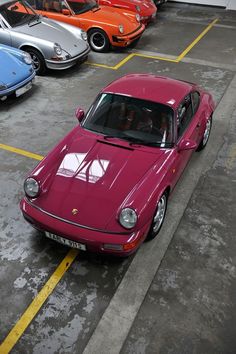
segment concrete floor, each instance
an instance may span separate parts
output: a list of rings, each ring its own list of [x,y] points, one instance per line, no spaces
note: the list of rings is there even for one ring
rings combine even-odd
[[[134,57],[115,70],[115,66],[130,54],[130,50],[114,51],[108,54],[90,54],[89,62],[106,65],[107,68],[85,64],[63,72],[48,72],[46,77],[37,77],[34,89],[26,95],[15,100],[10,99],[0,104],[0,143],[44,155],[75,125],[74,111],[77,105],[87,109],[100,89],[114,79],[130,72],[149,72],[196,82],[212,92],[218,105],[214,118],[212,133],[207,150],[194,156],[170,199],[168,212],[164,227],[158,238],[142,246],[135,256],[122,260],[81,253],[76,259],[13,348],[12,353],[117,353],[218,353],[227,354],[236,352],[236,328],[235,308],[236,266],[234,237],[235,233],[235,186],[236,152],[235,135],[236,102],[236,50],[235,45],[236,23],[236,12],[216,8],[168,3],[160,10],[156,23],[149,26],[133,53],[142,53],[151,57]],[[38,161],[0,149],[0,222],[2,226],[0,232],[0,290],[1,296],[0,339],[1,343],[68,252],[66,248],[46,239],[23,221],[18,205],[23,193],[22,187],[25,175]],[[209,31],[187,54],[179,63],[167,61],[178,57],[216,17],[218,21]],[[154,56],[167,58],[158,61]]]

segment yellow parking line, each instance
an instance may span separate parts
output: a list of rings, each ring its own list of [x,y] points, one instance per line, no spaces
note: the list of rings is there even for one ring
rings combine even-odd
[[[135,56],[135,53],[132,53],[130,54],[125,58],[118,63],[114,68],[114,70],[117,70],[131,59]]]
[[[197,38],[177,57],[178,62],[182,60],[196,44],[202,39],[204,35],[209,32],[209,31],[214,25],[218,20],[219,19],[214,19],[216,20],[213,20]]]
[[[153,55],[148,55],[140,53],[135,53],[134,55],[138,57],[140,57],[159,60],[173,62],[176,62],[174,63],[178,62],[178,61],[177,57],[176,59],[171,59],[166,57],[162,57]]]
[[[19,320],[12,329],[7,336],[0,346],[0,353],[5,354],[9,353],[14,346],[17,342],[38,312],[44,303],[47,299],[70,266],[75,259],[78,254],[78,250],[71,249],[52,275],[44,286],[40,291],[26,310]]]
[[[203,37],[214,25],[218,20],[219,19],[214,19],[197,38],[175,59],[170,59],[170,58],[152,55],[148,55],[140,53],[131,53],[117,64],[113,66],[111,66],[103,64],[88,62],[86,62],[86,64],[90,65],[104,68],[112,70],[117,70],[121,67],[131,59],[136,56],[136,57],[140,57],[159,60],[171,62],[175,63],[179,63],[189,52]]]
[[[104,68],[112,70],[116,70],[114,68],[114,66],[111,66],[103,64],[96,63],[90,62],[87,61],[86,64],[93,66],[101,67]]]
[[[37,154],[31,153],[25,150],[19,149],[8,145],[2,144],[0,142],[0,149],[6,150],[11,152],[25,156],[31,158],[38,160],[42,160],[43,158],[43,156]]]

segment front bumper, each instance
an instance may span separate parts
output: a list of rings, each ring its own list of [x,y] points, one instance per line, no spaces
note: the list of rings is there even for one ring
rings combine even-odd
[[[82,63],[82,62],[86,61],[88,55],[90,51],[90,47],[88,46],[85,51],[74,57],[69,59],[60,61],[61,60],[55,61],[57,60],[51,60],[47,59],[45,60],[47,68],[49,69],[58,70],[62,70],[67,69],[73,66],[78,63]]]
[[[125,35],[112,36],[112,40],[111,44],[114,46],[124,47],[127,46],[137,39],[140,38],[145,29],[145,25],[144,24],[140,24],[136,30],[132,32]]]
[[[148,15],[146,16],[142,16],[140,17],[141,23],[144,23],[142,24],[146,25],[151,22],[152,22],[156,19],[156,15],[157,13],[155,10],[155,12],[148,16]]]
[[[26,86],[27,84],[32,83],[35,76],[35,72],[32,73],[32,74],[23,81],[22,81],[17,84],[13,86],[9,87],[6,89],[0,91],[0,100],[4,100],[8,96],[15,93],[20,89]]]
[[[53,216],[32,205],[25,197],[21,202],[20,206],[25,220],[31,224],[35,228],[40,231],[47,232],[60,236],[66,239],[80,243],[86,246],[86,250],[92,252],[117,255],[118,256],[127,256],[135,252],[144,240],[146,236],[148,229],[147,225],[141,229],[127,234],[113,233],[109,233],[105,231],[96,230],[81,226],[74,225],[70,222],[63,221],[59,218]],[[117,245],[121,245],[123,249],[111,249],[117,247]],[[105,245],[111,245],[110,249],[107,249]]]

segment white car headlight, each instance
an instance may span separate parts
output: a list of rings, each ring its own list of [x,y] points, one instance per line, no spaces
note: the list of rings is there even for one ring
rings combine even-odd
[[[141,19],[139,14],[136,14],[136,18],[137,22],[140,22]]]
[[[88,39],[87,34],[86,32],[82,30],[81,33],[81,38],[85,41],[87,41],[87,37]]]
[[[140,12],[141,11],[140,6],[136,5],[135,7],[137,12]]]
[[[36,198],[34,197],[38,196],[40,188],[39,189],[39,184],[34,178],[30,177],[26,179],[24,183],[24,190],[26,195],[31,198]]]
[[[54,46],[54,51],[56,54],[56,55],[60,56],[62,54],[62,50],[61,46],[57,43],[55,43]]]
[[[119,216],[119,221],[122,226],[128,229],[130,229],[132,228],[136,225],[137,221],[138,218],[136,213],[133,209],[129,208],[123,208]]]
[[[32,64],[32,59],[29,53],[24,52],[22,56],[23,56],[23,59],[25,63],[29,65]]]
[[[119,26],[119,31],[122,35],[124,32],[124,27],[121,23]]]
[[[0,91],[3,90],[7,89],[7,85],[6,85],[1,82],[0,83]]]

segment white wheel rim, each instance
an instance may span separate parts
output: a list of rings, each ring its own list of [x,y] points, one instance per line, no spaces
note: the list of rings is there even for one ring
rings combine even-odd
[[[101,50],[105,47],[106,43],[106,42],[105,38],[103,34],[99,32],[95,32],[91,35],[90,40],[91,41],[93,48],[95,48],[97,50]]]
[[[162,224],[162,223],[164,219],[166,208],[166,195],[164,194],[159,201],[157,207],[156,213],[153,220],[153,232],[156,233],[159,229]]]
[[[211,119],[208,119],[207,124],[206,122],[206,127],[204,132],[203,141],[203,146],[205,146],[209,138],[211,126]]]

